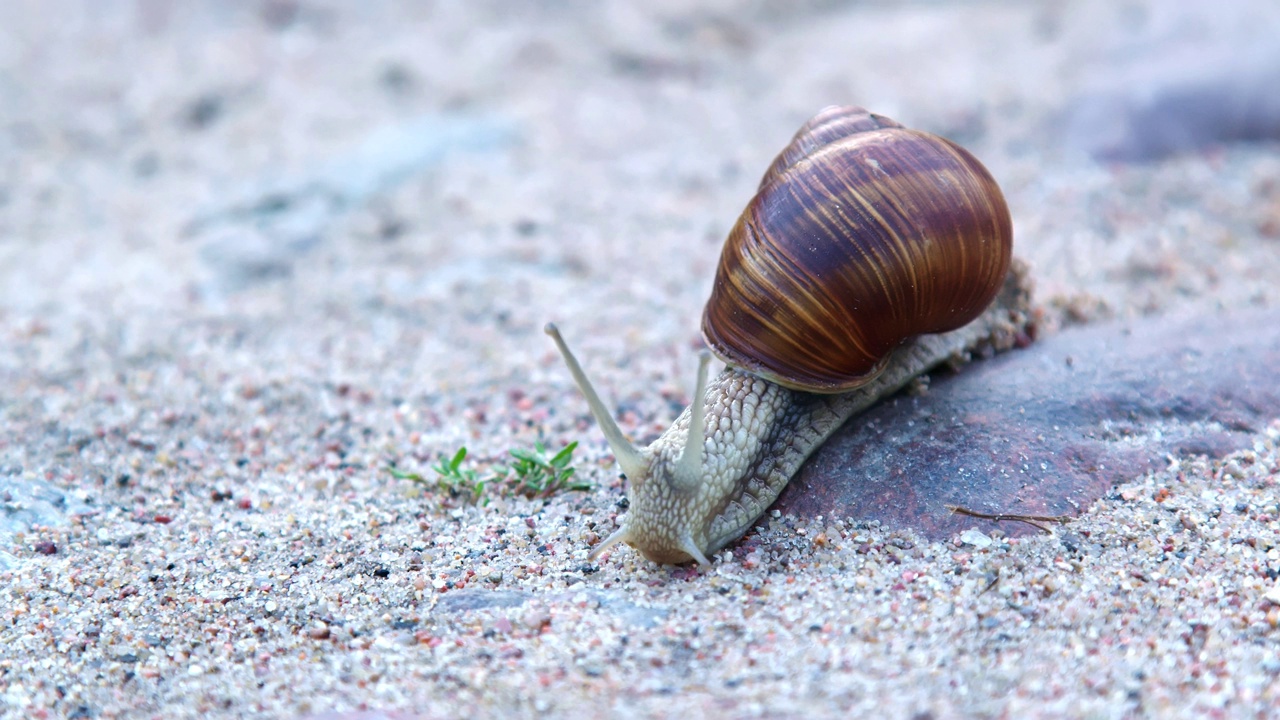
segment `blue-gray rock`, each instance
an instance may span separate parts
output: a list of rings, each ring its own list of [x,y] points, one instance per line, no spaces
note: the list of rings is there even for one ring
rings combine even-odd
[[[69,524],[71,516],[88,514],[95,511],[93,506],[42,480],[22,476],[21,471],[9,473],[0,471],[0,547],[12,546],[16,533],[28,533],[33,526],[63,527]],[[15,568],[22,559],[0,549],[0,570]]]
[[[339,217],[392,190],[408,180],[431,171],[453,154],[497,151],[507,146],[516,136],[513,122],[495,115],[428,114],[402,124],[384,127],[374,132],[351,151],[319,161],[301,176],[289,178],[263,178],[247,181],[248,193],[196,215],[187,225],[187,234],[202,237],[201,256],[216,273],[223,290],[236,290],[268,279],[289,276],[295,261],[323,241],[325,229]]]

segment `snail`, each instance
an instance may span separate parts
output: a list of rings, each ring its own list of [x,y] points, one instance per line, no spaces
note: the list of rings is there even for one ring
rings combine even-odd
[[[728,235],[701,323],[706,345],[727,367],[708,382],[709,351],[701,351],[691,406],[648,448],[636,448],[626,439],[553,323],[546,326],[628,481],[629,509],[618,530],[594,548],[591,559],[622,541],[657,563],[708,562],[708,557],[743,535],[775,499],[806,458],[847,419],[933,367],[980,349],[1007,349],[1024,321],[1029,290],[1025,266],[1012,260],[1012,222],[1003,195],[989,172],[968,152],[945,138],[908,128],[858,107],[827,107],[803,125],[765,173],[756,193]]]

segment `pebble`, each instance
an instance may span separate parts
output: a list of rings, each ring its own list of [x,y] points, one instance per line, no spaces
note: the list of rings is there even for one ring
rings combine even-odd
[[[991,546],[993,542],[991,538],[982,532],[974,528],[970,528],[962,532],[959,536],[960,541],[965,544],[980,548],[986,548]]]

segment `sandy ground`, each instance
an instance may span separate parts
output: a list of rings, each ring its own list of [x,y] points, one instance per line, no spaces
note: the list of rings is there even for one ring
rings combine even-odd
[[[651,440],[688,401],[701,311],[722,239],[767,163],[808,115],[830,102],[855,103],[966,143],[1000,179],[1014,212],[1018,254],[1033,264],[1051,327],[1094,319],[1280,305],[1280,145],[1249,140],[1271,129],[1280,8],[1270,2],[849,3],[808,1],[608,3],[28,2],[0,5],[0,709],[9,717],[536,717],[1272,717],[1280,706],[1280,423],[1258,433],[1252,448],[1225,459],[1170,458],[1167,470],[1129,482],[1056,535],[1015,540],[973,533],[938,544],[887,527],[775,518],[709,569],[657,567],[624,550],[589,564],[590,546],[614,529],[624,491],[608,450],[541,328],[555,318],[633,438]],[[535,501],[494,492],[487,506],[451,505],[385,469],[421,470],[464,444],[482,474],[540,440],[555,448],[577,440],[576,469],[598,489]]]

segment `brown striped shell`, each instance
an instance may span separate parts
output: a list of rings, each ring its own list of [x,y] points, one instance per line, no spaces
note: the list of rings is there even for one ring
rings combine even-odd
[[[757,192],[728,236],[703,318],[703,334],[712,351],[729,364],[793,389],[828,393],[849,390],[874,379],[895,347],[916,335],[954,330],[976,318],[994,298],[1008,269],[1012,247],[1011,217],[1001,191],[987,170],[967,151],[944,138],[911,129],[857,107],[827,107],[807,122],[766,172]]]

